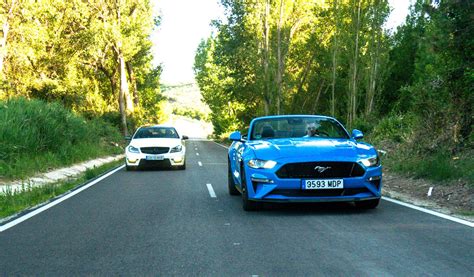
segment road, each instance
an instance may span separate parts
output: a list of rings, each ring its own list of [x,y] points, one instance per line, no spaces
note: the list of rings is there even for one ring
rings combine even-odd
[[[226,149],[210,141],[187,141],[187,167],[186,171],[170,170],[157,170],[130,172],[121,170],[93,186],[49,209],[5,231],[0,233],[0,275],[144,275],[167,276],[315,276],[323,275],[378,276],[474,276],[474,228],[385,201],[376,210],[360,211],[349,204],[266,204],[263,211],[249,213],[242,210],[240,196],[228,196],[226,184]],[[216,197],[211,197],[213,191]]]

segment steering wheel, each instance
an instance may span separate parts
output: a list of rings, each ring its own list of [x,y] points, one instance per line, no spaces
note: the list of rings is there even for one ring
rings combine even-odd
[[[319,136],[321,136],[330,137],[330,136],[327,132],[323,131],[318,131],[316,135]]]

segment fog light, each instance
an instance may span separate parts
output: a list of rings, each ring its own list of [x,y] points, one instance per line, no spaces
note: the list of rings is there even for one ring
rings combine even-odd
[[[138,159],[127,159],[129,163],[135,163],[137,160]]]
[[[261,178],[251,177],[251,179],[253,182],[264,183],[274,183],[274,181],[270,179],[265,178]]]
[[[184,159],[181,157],[176,157],[172,159],[174,160],[172,161],[176,162],[180,162]]]
[[[381,179],[381,176],[374,176],[370,177],[367,179],[369,182],[372,181],[377,181]]]

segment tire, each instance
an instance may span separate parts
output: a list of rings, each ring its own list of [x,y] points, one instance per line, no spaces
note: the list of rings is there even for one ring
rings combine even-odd
[[[256,211],[258,207],[258,203],[254,201],[249,200],[248,197],[248,193],[246,181],[245,172],[244,168],[241,169],[242,187],[242,206],[244,211]]]
[[[228,161],[228,191],[230,195],[239,195],[240,193],[235,186],[235,183],[233,179],[230,165],[230,161]]]
[[[376,199],[372,200],[358,201],[354,202],[356,207],[356,208],[363,209],[375,209],[378,205],[380,201],[380,199]]]
[[[183,170],[187,169],[186,168],[186,159],[183,164],[184,165],[179,166],[178,169]]]
[[[132,171],[135,169],[133,167],[126,165],[126,171]]]

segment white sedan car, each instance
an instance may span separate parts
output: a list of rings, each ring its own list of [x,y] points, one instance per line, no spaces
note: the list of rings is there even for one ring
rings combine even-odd
[[[163,166],[170,167],[174,167],[180,169],[185,169],[186,165],[185,154],[186,150],[184,140],[188,138],[187,136],[180,136],[174,127],[159,125],[152,126],[143,126],[137,129],[134,135],[131,137],[129,145],[125,148],[126,164],[126,169],[131,170],[143,167],[159,167]]]

